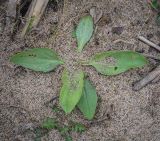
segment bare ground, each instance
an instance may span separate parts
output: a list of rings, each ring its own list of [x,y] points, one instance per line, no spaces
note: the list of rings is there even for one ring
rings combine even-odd
[[[16,140],[25,141],[32,141],[34,136],[32,132],[26,131],[27,129],[40,124],[46,117],[51,117],[58,118],[50,108],[45,106],[45,103],[55,96],[59,95],[61,84],[60,78],[63,67],[59,67],[56,71],[47,74],[34,72],[20,67],[15,66],[9,62],[9,57],[16,52],[21,51],[25,49],[39,47],[47,47],[55,50],[67,63],[66,67],[72,69],[76,68],[75,60],[78,58],[87,58],[97,52],[111,50],[128,50],[139,51],[155,55],[159,54],[154,50],[137,40],[137,35],[142,35],[148,38],[158,44],[160,41],[160,29],[155,22],[155,13],[151,11],[145,0],[64,0],[64,3],[59,0],[58,12],[51,4],[47,8],[45,14],[38,27],[23,40],[21,40],[17,37],[13,40],[10,38],[9,27],[4,28],[5,5],[0,5],[0,141],[12,141]],[[96,114],[95,120],[106,119],[101,122],[93,124],[87,131],[81,134],[72,133],[73,140],[80,141],[130,141],[160,141],[160,82],[155,84],[151,84],[137,92],[132,90],[132,84],[143,77],[146,74],[158,63],[150,59],[150,64],[142,69],[132,70],[117,76],[111,77],[100,75],[92,68],[88,67],[82,68],[86,73],[95,86],[99,97],[101,98]],[[89,11],[92,6],[96,6],[103,11],[103,17],[96,26],[96,30],[92,39],[81,55],[78,55],[75,51],[75,40],[70,36],[75,23],[77,23],[79,18]],[[62,122],[66,123],[70,120],[80,122],[84,124],[88,123],[78,111],[74,111],[71,115],[67,116],[61,117]],[[61,141],[63,139],[57,131],[53,130],[50,134],[42,139],[45,141]],[[121,27],[121,31],[115,30],[115,27]]]

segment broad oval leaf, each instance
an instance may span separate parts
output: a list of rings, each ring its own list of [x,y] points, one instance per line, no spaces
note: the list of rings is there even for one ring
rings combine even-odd
[[[126,71],[132,68],[142,67],[146,64],[148,63],[147,59],[142,55],[139,53],[131,51],[106,51],[108,52],[104,52],[96,54],[93,58],[88,64],[96,68],[96,70],[100,73],[104,75],[116,75]]]
[[[23,67],[28,68],[35,71],[48,72],[53,70],[59,65],[64,63],[58,58],[58,57],[56,53],[50,49],[46,48],[35,48],[33,49],[32,49],[18,53],[12,56],[10,60],[13,63],[19,65]]]
[[[76,35],[78,47],[78,51],[81,52],[86,44],[90,39],[93,33],[94,26],[92,17],[88,15],[86,16],[85,16],[81,18],[79,23],[76,29]]]
[[[93,119],[96,109],[97,103],[97,98],[96,89],[94,88],[89,80],[85,80],[84,83],[84,87],[83,94],[78,104],[78,108],[79,108],[86,118],[90,120]]]
[[[152,0],[149,2],[152,8],[156,10],[158,10],[160,8],[160,4],[159,0]]]
[[[79,101],[81,97],[83,92],[84,82],[84,74],[83,72],[79,70],[80,71],[76,71],[71,74],[66,70],[65,69],[62,75],[62,81],[63,85],[60,92],[60,104],[63,109],[66,113],[70,113],[75,107]]]

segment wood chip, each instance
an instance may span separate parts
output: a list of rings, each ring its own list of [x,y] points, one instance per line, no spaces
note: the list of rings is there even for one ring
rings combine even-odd
[[[138,36],[138,39],[150,46],[154,48],[159,51],[160,51],[160,46],[159,46],[152,42],[142,36]]]
[[[142,79],[133,85],[133,90],[137,91],[141,89],[151,82],[158,82],[160,79],[160,64],[159,66],[149,73]],[[152,42],[142,36],[138,36],[138,39],[142,41],[151,47],[155,48],[156,50],[160,51],[160,46],[159,46]],[[148,55],[146,56],[149,57],[150,57],[154,59],[159,60],[159,58]]]
[[[21,37],[24,37],[26,33],[26,32],[35,27],[36,27],[40,20],[42,16],[49,1],[50,0],[32,0],[31,4],[27,12],[26,17],[27,20],[26,24],[25,24],[21,34]]]
[[[133,85],[133,90],[137,91],[141,89],[148,84],[158,77],[160,74],[160,66],[159,66],[156,68],[145,76],[145,77],[138,82]]]
[[[16,17],[16,12],[17,0],[9,0],[7,8],[7,13],[6,24],[9,25],[13,19],[14,20]]]

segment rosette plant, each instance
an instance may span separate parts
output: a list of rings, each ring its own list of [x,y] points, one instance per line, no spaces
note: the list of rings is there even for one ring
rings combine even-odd
[[[65,112],[67,114],[71,113],[77,106],[85,117],[90,120],[94,117],[96,109],[97,103],[97,96],[95,87],[92,84],[89,79],[85,78],[85,73],[81,70],[77,70],[71,73],[64,67],[61,80],[62,80],[62,86],[60,92],[59,99],[59,103],[62,108]],[[100,74],[109,76],[112,75],[117,75],[126,71],[130,69],[136,68],[143,67],[147,62],[146,58],[140,54],[136,52],[130,51],[105,51],[98,53],[93,56],[89,59],[85,61],[79,65],[87,66],[91,66],[95,68]],[[10,57],[11,62],[17,65],[33,70],[33,71],[48,72],[55,70],[59,65],[62,65],[66,62],[61,59],[58,56],[53,50],[46,48],[33,48],[16,54]],[[94,25],[93,18],[89,15],[85,15],[87,16],[82,17],[76,27],[75,31],[75,35],[77,43],[77,49],[78,53],[82,53],[82,51],[87,45],[91,38],[93,34],[94,30]]]

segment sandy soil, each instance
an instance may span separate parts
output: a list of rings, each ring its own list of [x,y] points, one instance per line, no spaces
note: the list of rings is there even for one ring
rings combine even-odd
[[[26,131],[30,126],[35,126],[41,123],[47,117],[51,117],[58,118],[51,108],[45,106],[45,103],[55,96],[59,95],[61,84],[60,78],[63,67],[59,67],[56,71],[45,74],[34,72],[30,70],[15,66],[9,62],[10,55],[28,48],[43,47],[47,47],[55,50],[67,63],[66,67],[72,69],[76,68],[75,60],[79,58],[86,58],[100,51],[115,50],[128,50],[139,51],[153,55],[158,55],[158,52],[137,40],[137,35],[142,35],[158,44],[160,41],[160,29],[155,22],[155,14],[146,3],[146,0],[65,0],[63,4],[62,0],[58,2],[58,10],[51,5],[48,6],[44,15],[37,29],[32,32],[23,40],[16,37],[11,41],[9,27],[4,28],[5,4],[0,6],[0,141],[12,141],[16,140],[23,141],[32,141],[34,136],[32,132]],[[95,120],[107,118],[101,122],[93,124],[87,131],[80,135],[75,133],[72,136],[74,141],[148,141],[160,141],[160,82],[155,84],[151,84],[137,92],[132,90],[132,84],[148,73],[158,63],[150,59],[150,64],[143,68],[130,71],[114,77],[108,77],[98,74],[93,68],[87,67],[82,67],[95,86],[98,95],[101,99],[96,113]],[[103,11],[103,17],[95,27],[96,29],[92,39],[81,55],[78,55],[75,51],[75,41],[71,36],[74,24],[78,22],[79,18],[89,11],[92,6],[95,6]],[[84,124],[89,123],[83,117],[79,111],[74,111],[71,115],[67,116],[61,117],[62,122],[66,123],[70,120],[80,122]],[[50,134],[42,139],[45,141],[63,141],[63,139],[57,131],[53,130]],[[118,31],[115,28],[120,27]]]

